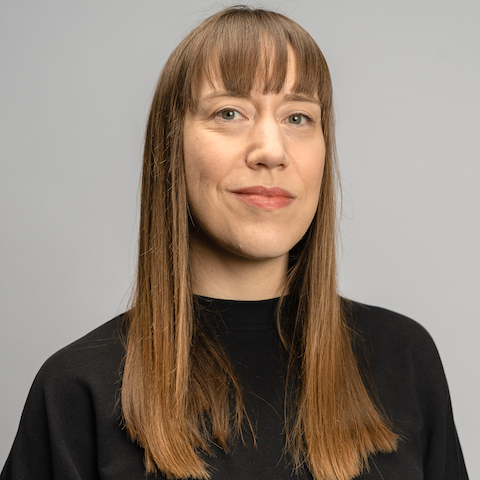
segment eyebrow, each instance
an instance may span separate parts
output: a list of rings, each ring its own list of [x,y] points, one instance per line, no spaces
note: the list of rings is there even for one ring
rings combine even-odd
[[[250,94],[249,93],[245,94],[237,93],[230,91],[224,90],[212,92],[200,98],[199,101],[200,102],[206,101],[221,97],[249,98]],[[284,101],[289,102],[304,102],[313,103],[321,106],[319,99],[305,94],[297,93],[289,93],[284,96]]]
[[[214,91],[206,95],[201,97],[199,100],[199,102],[207,101],[213,99],[223,97],[249,98],[249,94],[244,94],[236,93],[229,91],[225,90],[221,90],[219,91]]]
[[[320,100],[317,98],[307,95],[299,93],[291,93],[285,95],[284,100],[288,102],[306,102],[313,103],[319,105],[321,105]]]

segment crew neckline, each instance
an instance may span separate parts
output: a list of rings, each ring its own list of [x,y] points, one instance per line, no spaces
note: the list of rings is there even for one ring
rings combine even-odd
[[[193,295],[200,308],[205,312],[208,319],[216,323],[223,324],[226,328],[243,330],[248,329],[256,329],[275,328],[276,322],[276,310],[280,297],[261,300],[241,300],[221,299],[202,296],[198,295]]]

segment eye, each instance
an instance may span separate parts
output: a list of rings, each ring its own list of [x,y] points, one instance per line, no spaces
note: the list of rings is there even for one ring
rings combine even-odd
[[[225,109],[223,109],[219,111],[218,111],[216,115],[220,117],[224,120],[230,121],[231,120],[235,120],[239,118],[240,114],[239,112],[233,109],[229,108]]]
[[[306,115],[297,113],[298,114],[293,114],[287,117],[287,122],[296,125],[300,125],[306,123],[308,123],[312,121],[312,119]]]

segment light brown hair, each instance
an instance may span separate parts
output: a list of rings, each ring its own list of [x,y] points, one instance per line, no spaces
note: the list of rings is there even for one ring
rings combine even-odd
[[[232,438],[241,433],[246,418],[241,389],[231,364],[219,345],[203,328],[196,315],[189,270],[189,222],[183,158],[183,125],[186,113],[195,109],[196,88],[202,75],[212,82],[220,80],[228,91],[245,95],[262,82],[265,93],[279,93],[283,86],[288,66],[288,46],[292,47],[297,65],[295,92],[318,96],[322,110],[322,125],[326,147],[325,167],[317,212],[307,233],[291,253],[287,284],[288,297],[284,323],[278,322],[279,333],[289,358],[286,423],[287,439],[286,449],[295,469],[306,463],[316,480],[348,480],[361,473],[370,455],[376,452],[393,452],[396,448],[396,437],[371,399],[361,379],[337,289],[335,250],[336,218],[335,206],[337,178],[331,81],[327,65],[317,44],[303,28],[282,14],[240,6],[225,9],[206,20],[185,37],[169,58],[159,79],[147,126],[144,156],[137,283],[131,310],[127,315],[126,354],[122,387],[122,409],[125,426],[131,438],[142,446],[145,452],[145,465],[148,472],[160,471],[169,478],[209,478],[208,466],[199,453],[208,451],[212,440],[227,451]],[[233,419],[230,405],[233,398]],[[291,378],[297,382],[294,390]]]

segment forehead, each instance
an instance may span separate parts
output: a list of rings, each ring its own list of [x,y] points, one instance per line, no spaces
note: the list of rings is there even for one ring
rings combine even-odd
[[[296,23],[280,15],[275,14],[249,15],[236,15],[216,18],[195,30],[185,41],[180,54],[182,62],[178,71],[180,78],[179,84],[184,86],[181,92],[182,110],[195,110],[200,85],[207,81],[213,89],[220,87],[239,96],[248,96],[254,89],[264,93],[280,93],[286,86],[294,93],[319,98],[322,105],[330,104],[331,86],[328,68],[319,47],[311,36]]]
[[[229,75],[229,68],[221,65],[218,59],[213,56],[196,75],[192,84],[192,96],[194,101],[193,110],[195,109],[198,102],[219,91],[228,96],[247,97],[253,94],[292,93],[304,94],[305,96],[318,101],[319,97],[316,83],[309,82],[311,88],[300,89],[297,80],[299,76],[297,56],[290,45],[283,67],[279,71],[272,59],[267,59],[263,62],[258,62],[257,67],[254,72],[247,68],[243,69],[235,76]],[[232,67],[238,71],[238,64]]]
[[[246,96],[252,93],[261,93],[265,94],[272,93],[280,93],[280,91],[285,91],[289,92],[294,90],[297,76],[296,65],[296,60],[294,55],[289,55],[284,75],[282,81],[272,82],[272,73],[271,69],[275,69],[273,65],[263,69],[258,69],[254,74],[250,73],[250,80],[247,85],[242,85],[243,82],[234,83],[230,82],[225,82],[224,76],[218,67],[204,69],[200,74],[195,84],[194,90],[197,96],[201,96],[206,91],[226,91],[239,96]],[[276,84],[274,89],[272,83]]]

